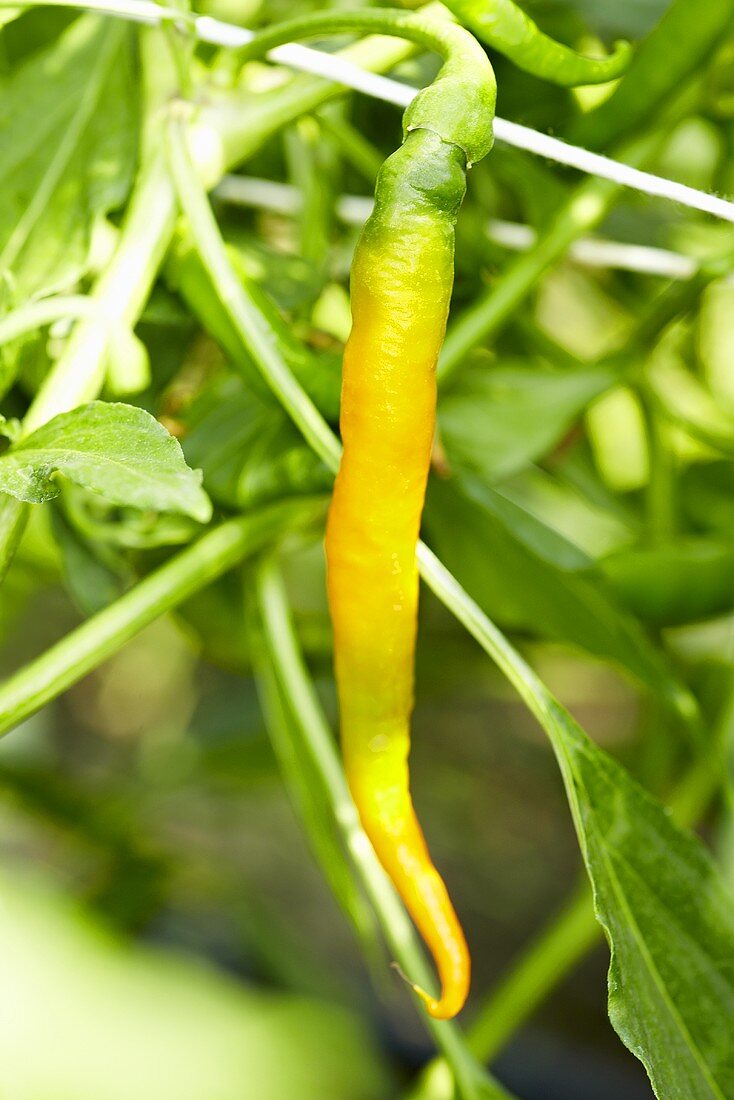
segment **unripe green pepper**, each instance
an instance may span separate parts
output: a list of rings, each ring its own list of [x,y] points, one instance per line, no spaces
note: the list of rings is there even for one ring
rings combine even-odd
[[[630,46],[625,42],[616,43],[614,53],[606,58],[594,58],[584,56],[544,34],[527,14],[511,0],[444,0],[446,5],[465,27],[471,30],[478,38],[509,58],[520,68],[538,77],[563,86],[589,85],[607,82],[620,76],[628,66],[631,54]]]

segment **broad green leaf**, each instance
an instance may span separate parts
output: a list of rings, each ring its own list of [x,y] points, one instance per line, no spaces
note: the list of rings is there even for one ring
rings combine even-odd
[[[421,555],[426,580],[505,674],[548,735],[559,762],[580,845],[593,888],[597,916],[607,933],[612,953],[609,975],[609,1014],[617,1033],[645,1065],[659,1100],[729,1100],[734,1091],[734,903],[708,853],[696,837],[676,825],[667,811],[641,788],[618,763],[596,746],[554,697],[509,642],[428,550]]]
[[[148,413],[137,407],[117,403],[94,402],[58,416],[22,440],[0,457],[0,490],[26,502],[39,503],[54,498],[61,490],[55,475],[60,473],[77,485],[100,494],[115,505],[188,515],[201,523],[209,520],[212,506],[201,487],[201,474],[187,468],[179,443]]]
[[[91,237],[96,221],[123,202],[133,171],[136,146],[136,94],[134,90],[131,31],[120,21],[85,16],[75,21],[52,46],[33,55],[13,73],[4,88],[0,127],[0,268],[2,296],[19,299],[48,292],[75,282],[87,269]]]
[[[286,495],[317,492],[330,488],[331,478],[327,470],[280,408],[261,401],[234,376],[221,376],[203,391],[186,416],[187,430],[184,447],[186,456],[191,465],[202,467],[205,489],[220,503],[228,507],[243,508],[265,503]]]
[[[547,700],[547,727],[559,759],[594,894],[597,914],[609,937],[612,953],[609,977],[609,1011],[611,1022],[627,1046],[642,1060],[660,1100],[726,1100],[734,1094],[734,898],[726,890],[715,866],[697,838],[677,828],[663,808],[643,791],[616,762],[599,750],[556,702]]]
[[[570,643],[621,667],[637,679],[679,705],[679,691],[662,657],[633,617],[618,604],[599,576],[592,575],[593,563],[582,551],[527,511],[476,479],[468,476],[444,481],[434,480],[429,489],[426,521],[432,545],[450,570],[485,611],[509,627]]]
[[[20,883],[5,869],[0,876],[3,904],[0,908],[0,936],[4,958],[0,1005],[0,1094],[26,1100],[231,1100],[251,1096],[261,1100],[307,1100],[385,1100],[391,1093],[380,1056],[364,1029],[345,1008],[281,993],[258,993],[204,965],[174,954],[142,949],[110,936],[81,910],[47,889]]]
[[[450,465],[478,474],[488,481],[495,481],[516,471],[545,454],[562,439],[589,402],[616,382],[614,371],[600,366],[559,373],[540,371],[537,366],[515,365],[491,369],[483,365],[463,372],[456,384],[440,403],[439,422],[442,440]]]
[[[60,552],[64,577],[68,591],[83,614],[91,615],[107,606],[121,594],[128,578],[119,560],[115,561],[109,548],[95,545],[85,538],[80,531],[71,524],[60,507],[52,511],[53,532]]]
[[[651,547],[626,550],[607,557],[600,564],[600,570],[619,599],[642,620],[664,626],[679,625],[694,622],[722,614],[734,605],[734,548],[729,543],[707,539],[689,539]]]

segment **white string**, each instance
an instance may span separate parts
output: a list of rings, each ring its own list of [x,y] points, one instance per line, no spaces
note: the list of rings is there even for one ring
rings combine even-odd
[[[567,254],[574,262],[587,267],[610,268],[680,280],[692,279],[700,267],[692,257],[671,250],[622,242],[595,237],[586,237],[573,242]],[[226,175],[215,190],[215,195],[222,201],[290,216],[298,213],[302,207],[302,192],[292,185],[254,177]],[[487,236],[495,243],[512,251],[524,251],[533,247],[537,238],[536,230],[528,225],[491,218],[486,225]],[[346,225],[360,226],[368,218],[373,206],[373,199],[363,196],[344,194],[336,198],[335,214]]]
[[[608,157],[597,154],[511,121],[495,118],[495,133],[498,140],[589,174],[644,193],[678,203],[729,222],[734,222],[734,203],[720,197],[632,167]],[[368,72],[340,57],[297,44],[288,44],[272,50],[267,55],[269,59],[297,70],[307,72],[354,89],[374,98],[405,108],[418,93],[417,89],[389,78]],[[193,32],[200,40],[214,45],[237,48],[249,43],[255,35],[250,30],[206,16],[193,17],[147,0],[46,0],[54,6],[68,6],[114,14],[142,23],[154,25],[169,21]]]

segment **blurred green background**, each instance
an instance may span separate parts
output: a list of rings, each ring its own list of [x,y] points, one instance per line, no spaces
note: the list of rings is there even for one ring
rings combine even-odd
[[[112,659],[0,742],[0,1066],[3,1100],[384,1100],[401,1095],[433,1050],[405,986],[379,950],[369,963],[312,857],[271,749],[253,680],[250,577],[245,569],[227,576],[133,640]],[[641,314],[667,285],[661,277],[579,265],[570,258],[540,277],[529,302],[490,346],[474,351],[441,400],[439,432],[448,467],[432,480],[425,535],[588,732],[660,795],[691,758],[691,745],[656,693],[659,655],[696,692],[707,720],[724,711],[733,670],[734,287],[726,277],[692,291],[670,323],[638,345],[632,338]],[[412,764],[417,809],[465,927],[475,963],[467,1020],[528,942],[566,902],[582,872],[568,807],[550,745],[515,695],[448,613],[423,593]],[[328,479],[282,416],[248,389],[213,336],[217,325],[184,281],[185,245],[158,281],[137,330],[141,356],[109,379],[109,397],[128,392],[177,431],[221,515],[289,491],[323,491]],[[309,218],[239,207],[218,196],[214,206],[239,269],[270,295],[333,383],[348,322],[347,272],[357,231],[333,214],[338,194],[370,195],[372,183],[335,135],[346,120],[368,140],[366,159],[381,160],[400,139],[396,110],[358,98],[291,126],[246,163],[241,173],[303,189]],[[0,673],[18,669],[193,536],[191,523],[109,510],[82,491],[67,487],[58,503],[37,508],[0,599]],[[644,1100],[652,1095],[643,1070],[614,1035],[606,1016],[606,950],[599,946],[513,1038],[495,1065],[497,1074],[522,1100]],[[576,183],[571,173],[500,145],[472,174],[458,230],[456,314],[498,279],[512,257],[483,229],[489,215],[541,228]],[[648,166],[703,189],[731,192],[734,173],[734,54],[725,40]],[[599,232],[618,241],[674,249],[698,262],[732,250],[731,228],[625,192]],[[332,725],[336,720],[321,545],[287,544],[282,555],[300,638]],[[667,6],[660,0],[562,0],[525,5],[549,33],[578,46],[645,34]],[[563,132],[600,93],[552,89],[495,57],[501,115],[552,132]],[[53,330],[13,346],[2,361],[5,413],[18,416],[57,352],[65,331]],[[23,61],[52,46],[73,15],[35,11],[7,25],[0,40],[0,95]],[[213,0],[200,10],[255,26],[293,12],[293,3]],[[72,288],[85,289],[108,255],[121,218],[117,208],[95,225],[95,251]],[[715,805],[702,826],[731,878],[733,834],[727,812]],[[641,368],[659,397],[657,451],[629,373]],[[436,70],[423,59],[402,65],[399,75],[419,85]],[[199,51],[223,88],[232,64]],[[262,90],[268,79],[257,66],[245,91]]]

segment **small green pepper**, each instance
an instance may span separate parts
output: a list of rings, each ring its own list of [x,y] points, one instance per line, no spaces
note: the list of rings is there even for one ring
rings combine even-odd
[[[618,78],[630,64],[631,48],[627,42],[617,42],[613,55],[603,58],[593,58],[584,56],[544,34],[527,14],[511,0],[444,0],[446,5],[464,26],[471,30],[479,39],[509,58],[518,67],[536,76],[559,85],[572,86],[603,83]]]

